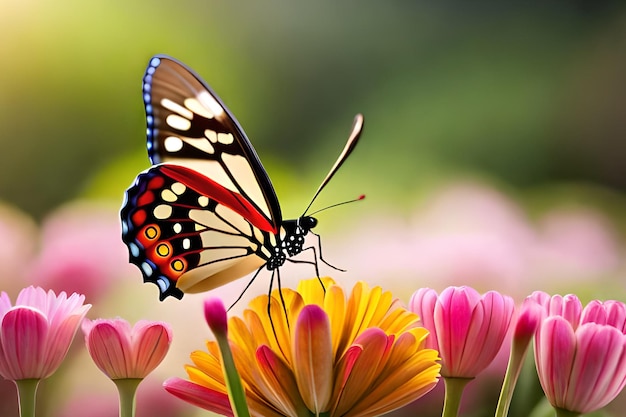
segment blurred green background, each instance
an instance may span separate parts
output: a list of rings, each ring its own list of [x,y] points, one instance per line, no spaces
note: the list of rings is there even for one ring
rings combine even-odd
[[[286,217],[298,215],[343,145],[355,113],[363,112],[367,123],[362,143],[331,189],[328,203],[365,192],[373,204],[400,205],[411,203],[421,186],[452,175],[465,174],[484,176],[521,190],[561,182],[584,182],[620,191],[626,188],[622,158],[626,151],[624,112],[626,105],[626,8],[621,1],[558,1],[539,6],[521,3],[443,1],[437,2],[311,2],[300,4],[282,1],[233,3],[209,1],[124,1],[90,2],[63,0],[54,2],[3,0],[0,7],[0,127],[0,198],[39,218],[51,209],[76,196],[119,198],[138,171],[147,168],[144,115],[140,92],[141,78],[149,58],[155,53],[168,53],[193,67],[218,92],[243,125],[266,166],[286,207]]]

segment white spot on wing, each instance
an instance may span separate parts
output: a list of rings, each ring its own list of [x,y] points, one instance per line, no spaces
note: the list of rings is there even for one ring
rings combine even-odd
[[[190,249],[191,246],[191,242],[189,238],[185,238],[182,243],[182,245],[183,249],[187,250]]]
[[[183,145],[183,141],[178,137],[172,136],[170,136],[166,138],[165,137],[164,144],[166,151],[174,153],[179,151],[182,149]]]
[[[222,106],[217,102],[215,98],[210,95],[207,91],[201,91],[197,96],[197,100],[206,108],[216,117],[221,116],[224,112]]]
[[[174,193],[178,195],[180,195],[184,193],[186,189],[186,186],[183,184],[179,182],[175,182],[177,183],[172,184],[171,188]]]
[[[162,204],[155,208],[153,212],[154,216],[158,219],[166,219],[170,217],[172,212],[172,207],[168,205]]]
[[[195,98],[187,98],[184,102],[185,107],[195,113],[206,118],[211,119],[215,116],[206,108]]]
[[[232,144],[234,140],[233,135],[229,133],[219,133],[218,132],[217,137],[218,142],[219,142],[226,145]]]
[[[208,129],[206,129],[204,133],[206,138],[210,141],[210,142],[215,143],[218,141],[217,134],[215,131]]]
[[[164,189],[161,193],[161,198],[166,201],[169,202],[174,202],[176,201],[178,197],[172,191],[168,189]]]
[[[171,127],[175,129],[185,131],[189,129],[191,125],[191,121],[187,119],[176,114],[170,114],[166,119],[166,123]]]
[[[182,231],[182,225],[180,223],[176,223],[175,225],[174,223],[173,229],[174,233],[181,233]]]
[[[163,98],[161,101],[161,105],[171,111],[180,115],[187,119],[191,120],[193,117],[193,112],[186,108],[174,102],[167,98]]]
[[[201,207],[205,207],[208,206],[209,200],[209,198],[205,196],[199,196],[198,199],[198,203]]]

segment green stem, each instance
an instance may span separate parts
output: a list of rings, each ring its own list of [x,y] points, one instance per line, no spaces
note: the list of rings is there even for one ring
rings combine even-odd
[[[464,388],[473,378],[464,378],[444,377],[445,387],[445,397],[442,417],[457,417]]]
[[[127,378],[125,379],[114,379],[113,381],[117,387],[119,396],[119,417],[134,417],[135,413],[135,399],[138,386],[143,379],[137,378]]]
[[[249,411],[247,405],[244,388],[243,388],[240,377],[235,366],[234,359],[228,343],[228,339],[224,336],[216,334],[216,337],[222,358],[222,365],[224,373],[226,385],[228,388],[232,411],[235,417],[250,417]]]
[[[18,389],[19,409],[20,417],[35,417],[36,394],[38,385],[40,381],[39,379],[23,379],[14,381]]]
[[[528,345],[520,346],[513,342],[511,350],[509,361],[500,394],[495,414],[495,417],[507,417],[513,393],[523,365]]]

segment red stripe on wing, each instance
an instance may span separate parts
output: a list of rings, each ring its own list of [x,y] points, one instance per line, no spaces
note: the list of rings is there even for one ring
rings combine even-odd
[[[254,226],[261,230],[273,233],[278,233],[278,226],[273,224],[245,198],[240,194],[226,188],[216,182],[192,169],[177,165],[168,164],[160,166],[161,171],[166,175],[181,183],[197,192],[206,196],[231,209],[239,214]]]

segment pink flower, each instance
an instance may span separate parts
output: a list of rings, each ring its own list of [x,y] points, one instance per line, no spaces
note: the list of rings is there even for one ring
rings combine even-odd
[[[514,302],[510,297],[491,291],[482,296],[471,287],[449,287],[439,295],[432,289],[420,289],[410,298],[409,309],[419,315],[424,326],[432,333],[425,342],[428,347],[438,350],[442,360],[442,377],[473,378],[491,363],[500,349],[510,326],[514,310]]]
[[[626,336],[624,332],[624,324],[626,316],[626,305],[616,301],[608,301],[604,303],[593,301],[581,311],[580,302],[575,296],[554,296],[549,299],[550,303],[545,303],[546,298],[544,293],[535,293],[534,297],[543,301],[545,317],[538,330],[535,341],[535,360],[541,385],[548,400],[555,407],[578,413],[588,413],[602,408],[614,399],[626,385]],[[570,307],[550,310],[545,306],[553,308],[555,304]],[[564,304],[565,298],[570,302]]]
[[[169,348],[172,338],[172,333],[169,325],[161,322],[138,321],[132,329],[129,323],[121,319],[106,320],[101,319],[93,321],[86,320],[83,325],[83,330],[87,347],[92,358],[100,370],[113,380],[130,378],[143,379],[159,365],[164,358]]]
[[[20,292],[13,307],[5,291],[0,294],[0,375],[9,380],[38,379],[46,378],[55,372],[65,357],[78,327],[91,305],[84,303],[84,296],[73,293],[69,298],[64,291],[57,296],[52,290],[47,292],[41,288],[27,287]]]

